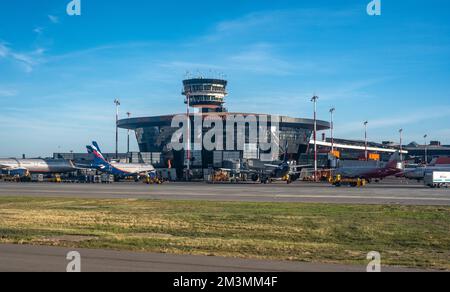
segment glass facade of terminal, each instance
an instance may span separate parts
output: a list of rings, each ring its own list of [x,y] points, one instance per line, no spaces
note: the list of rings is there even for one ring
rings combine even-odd
[[[171,146],[172,137],[179,128],[172,128],[168,121],[162,122],[155,121],[151,124],[144,124],[131,127],[135,131],[138,144],[141,152],[161,153],[163,164],[177,168],[178,173],[181,175],[185,167],[187,155],[185,151],[174,151]],[[222,168],[227,162],[234,161],[243,161],[252,160],[260,163],[261,154],[266,154],[271,151],[261,151],[257,140],[253,140],[246,124],[244,149],[228,149],[217,151],[209,151],[203,148],[202,150],[194,149],[194,129],[192,129],[191,138],[191,154],[190,167],[199,171],[210,168]],[[285,144],[288,147],[289,159],[298,161],[303,153],[307,152],[312,133],[312,124],[303,124],[295,119],[291,119],[294,121],[288,123],[282,122],[279,126],[279,138],[276,142],[279,147],[279,151],[272,159],[281,160],[284,153]],[[227,130],[224,126],[223,141],[227,140]],[[267,128],[267,137],[270,137],[270,131],[274,129],[270,125]],[[234,132],[235,138],[238,134],[237,123],[234,128]],[[211,129],[203,128],[202,134],[203,136]]]

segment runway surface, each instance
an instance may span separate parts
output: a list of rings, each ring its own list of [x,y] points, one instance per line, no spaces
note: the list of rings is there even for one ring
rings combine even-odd
[[[140,183],[120,183],[108,185],[96,184],[54,184],[44,183],[40,184],[32,183],[0,183],[0,197],[56,197],[79,198],[109,199],[122,198],[154,199],[161,200],[199,200],[224,201],[273,202],[335,203],[362,204],[386,204],[450,206],[450,189],[431,189],[418,184],[402,184],[395,181],[387,183],[375,184],[362,188],[336,188],[326,184],[303,183],[299,182],[291,185],[281,184],[266,185],[254,184],[239,184],[235,185],[196,183],[169,183],[161,185],[147,185]]]
[[[72,251],[78,251],[81,257],[81,272],[88,272],[365,272],[367,268],[360,266],[354,266],[275,261],[250,260],[200,256],[123,252],[102,250],[74,249],[51,247],[11,245],[0,245],[0,272],[65,272],[69,262],[66,258],[68,253]],[[382,271],[391,272],[401,272],[418,271],[404,268],[384,267]]]

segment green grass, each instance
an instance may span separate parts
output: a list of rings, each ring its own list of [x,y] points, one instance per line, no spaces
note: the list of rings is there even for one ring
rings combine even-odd
[[[137,200],[90,200],[78,199],[0,198],[0,243],[12,243],[63,246],[77,248],[99,248],[184,254],[207,255],[329,263],[354,264],[367,264],[366,256],[369,251],[379,251],[382,255],[383,264],[388,265],[422,268],[450,270],[450,207],[341,205],[325,204],[274,203],[194,202]]]

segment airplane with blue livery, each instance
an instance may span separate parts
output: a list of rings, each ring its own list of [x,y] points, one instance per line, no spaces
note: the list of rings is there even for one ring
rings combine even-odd
[[[103,155],[97,142],[93,141],[92,145],[87,146],[88,153],[93,154],[94,158],[93,164],[86,167],[95,169],[101,172],[113,175],[117,178],[137,177],[141,177],[143,176],[152,178],[156,177],[156,171],[153,165],[149,164],[124,163],[114,162],[108,162]]]

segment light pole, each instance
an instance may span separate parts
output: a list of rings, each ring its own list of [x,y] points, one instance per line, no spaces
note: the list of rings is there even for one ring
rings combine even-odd
[[[190,110],[190,92],[186,92],[187,102],[187,135],[186,139],[187,143],[186,148],[186,164],[187,162],[186,169],[186,180],[189,181],[190,175],[190,155],[191,157],[190,148],[191,129]]]
[[[401,129],[399,130],[400,136],[400,162],[403,163],[403,144],[402,146],[403,140],[403,131],[405,130]]]
[[[127,133],[127,152],[129,155],[130,151],[130,131],[128,128]],[[131,116],[131,113],[129,112],[125,113],[127,114],[128,120]]]
[[[368,160],[368,138],[367,131],[368,125],[368,121],[366,121],[364,122],[365,134],[365,158],[367,162]]]
[[[335,110],[336,110],[335,108],[331,108],[330,110],[331,120],[331,129],[330,127],[331,133],[331,149],[333,156],[334,154],[334,132],[333,134],[334,130],[334,118],[333,120]]]
[[[425,150],[425,166],[429,165],[428,164],[428,144],[427,140],[428,136],[427,134],[425,135],[424,136],[425,144],[424,142]]]
[[[121,104],[119,99],[117,97],[114,101],[114,103],[116,106],[116,150],[115,148],[116,159],[118,159],[118,143],[119,139],[118,135],[118,130],[119,112],[119,108]]]
[[[318,96],[314,95],[311,100],[314,104],[314,135],[313,133],[314,139],[314,179],[316,183],[318,181],[317,177],[318,169],[318,164],[317,145],[317,102],[319,98]]]

